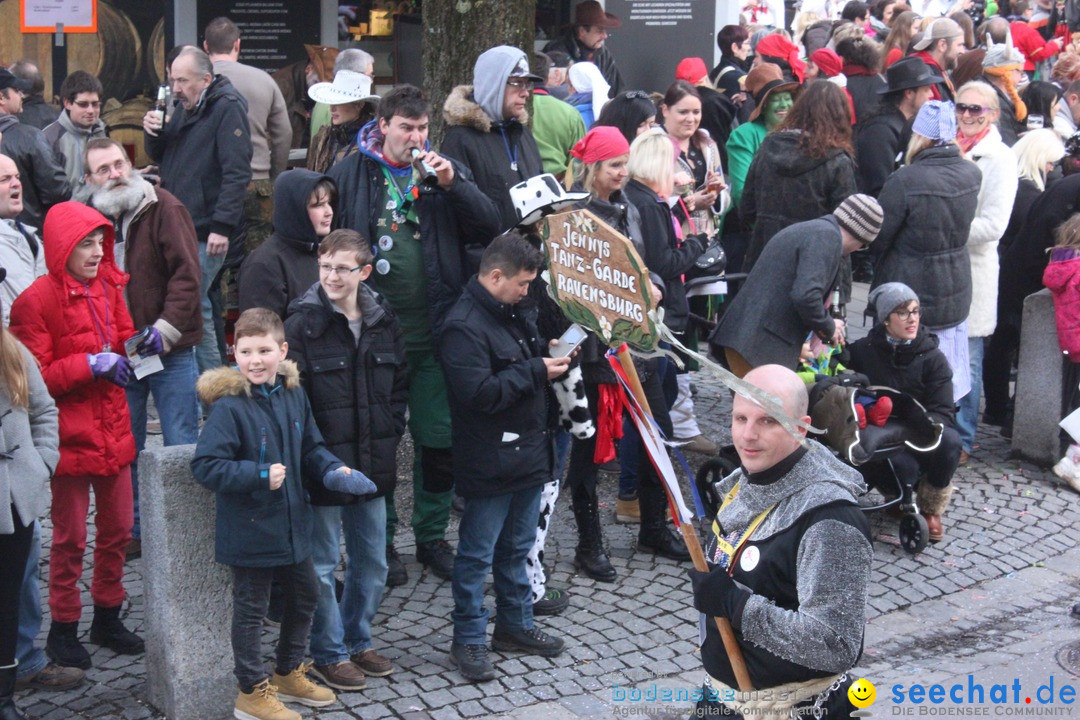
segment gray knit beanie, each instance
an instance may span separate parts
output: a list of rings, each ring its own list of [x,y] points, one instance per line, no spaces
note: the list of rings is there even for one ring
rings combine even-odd
[[[919,300],[917,294],[908,286],[900,282],[890,282],[877,287],[869,294],[868,302],[874,309],[876,317],[879,323],[884,323],[890,314],[900,306],[910,302]]]
[[[865,246],[870,245],[875,239],[879,233],[883,222],[883,211],[877,200],[869,195],[861,194],[854,194],[845,199],[836,209],[833,213],[840,225],[850,233]]]

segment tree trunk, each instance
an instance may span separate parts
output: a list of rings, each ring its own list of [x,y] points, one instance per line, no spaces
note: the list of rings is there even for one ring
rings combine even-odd
[[[423,58],[425,91],[434,108],[431,119],[430,139],[436,149],[441,143],[444,129],[443,125],[442,108],[446,98],[455,86],[472,83],[473,68],[476,58],[487,49],[500,45],[511,45],[522,49],[531,60],[535,31],[535,16],[536,0],[427,0],[422,7],[423,33]]]

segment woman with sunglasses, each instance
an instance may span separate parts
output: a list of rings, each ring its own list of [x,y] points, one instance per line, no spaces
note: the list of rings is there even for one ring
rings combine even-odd
[[[634,90],[627,92],[621,93],[607,102],[604,106],[595,123],[596,126],[609,126],[617,128],[629,144],[639,135],[653,127],[656,121],[656,106],[648,93],[642,90]]]
[[[966,157],[975,162],[982,174],[975,216],[971,224],[967,245],[971,269],[972,296],[967,323],[968,345],[971,391],[960,400],[957,424],[963,447],[962,463],[972,451],[981,396],[983,359],[986,339],[995,331],[999,261],[997,246],[1008,225],[1018,186],[1017,158],[1002,140],[997,125],[1000,114],[997,95],[994,88],[983,82],[971,81],[957,90],[956,117],[958,129],[957,142]]]
[[[16,675],[16,644],[22,583],[33,540],[36,519],[43,514],[49,503],[48,481],[59,460],[59,437],[58,412],[45,384],[35,358],[7,329],[0,326],[0,455],[4,460],[0,476],[0,718],[22,718],[15,707],[13,697]],[[0,283],[7,272],[0,267]]]
[[[918,482],[917,505],[927,521],[930,542],[939,542],[944,535],[941,517],[947,507],[953,490],[951,480],[959,463],[961,442],[953,421],[952,371],[947,359],[938,347],[938,338],[920,323],[922,314],[918,295],[904,283],[890,282],[876,288],[869,296],[869,303],[874,309],[877,322],[867,335],[849,346],[850,361],[847,367],[867,376],[871,385],[885,386],[906,394],[918,401],[932,417],[944,427],[940,442],[936,449],[927,453],[917,453],[907,450],[892,456],[888,461],[900,480],[913,486]],[[862,465],[863,474],[874,476],[888,468],[885,462]],[[920,474],[926,479],[919,483]]]

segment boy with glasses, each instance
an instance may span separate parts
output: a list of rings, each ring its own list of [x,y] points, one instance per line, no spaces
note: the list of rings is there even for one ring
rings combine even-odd
[[[318,279],[292,307],[285,326],[290,358],[298,364],[302,384],[311,401],[315,420],[331,452],[369,477],[378,489],[369,499],[326,490],[318,483],[307,483],[314,516],[311,539],[315,572],[318,579],[318,602],[312,624],[310,646],[314,664],[309,672],[334,689],[348,692],[365,688],[365,675],[380,677],[393,673],[393,665],[372,648],[372,623],[385,590],[388,567],[386,553],[386,495],[394,492],[397,474],[396,450],[405,428],[408,382],[403,331],[385,299],[364,282],[372,272],[372,248],[357,231],[340,228],[326,236],[319,245]],[[341,604],[336,599],[334,572],[340,558],[339,541],[343,529],[348,560]]]
[[[64,166],[73,193],[77,192],[86,182],[84,170],[84,153],[89,140],[106,137],[106,126],[100,117],[102,102],[103,88],[99,79],[87,72],[79,70],[67,76],[61,85],[60,94],[64,109],[55,122],[45,128],[43,132],[46,140]]]

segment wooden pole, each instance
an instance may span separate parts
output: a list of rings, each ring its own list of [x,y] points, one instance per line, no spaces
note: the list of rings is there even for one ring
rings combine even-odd
[[[730,621],[726,618],[713,617],[721,637],[740,690],[746,692],[753,690],[746,663],[734,634]],[[617,356],[626,375],[633,395],[644,412],[651,418],[652,414],[627,346],[623,344],[617,351]],[[691,523],[680,523],[680,530],[696,571],[709,572],[708,566],[695,529]],[[660,483],[665,489],[665,494],[669,494],[665,483]]]

